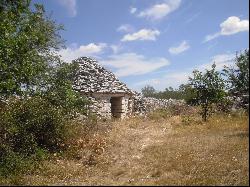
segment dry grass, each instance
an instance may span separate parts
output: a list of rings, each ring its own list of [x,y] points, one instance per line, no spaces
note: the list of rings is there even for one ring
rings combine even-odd
[[[211,118],[208,122],[204,123],[196,116],[179,116],[165,117],[161,114],[155,114],[158,116],[150,116],[146,118],[135,117],[128,120],[108,122],[98,125],[102,125],[92,138],[87,143],[82,141],[74,144],[79,144],[78,156],[70,158],[62,158],[55,156],[55,159],[44,163],[44,169],[30,175],[23,176],[19,181],[19,184],[36,185],[248,185],[249,183],[249,133],[248,116],[242,115],[217,115]],[[7,185],[12,181],[4,181]]]

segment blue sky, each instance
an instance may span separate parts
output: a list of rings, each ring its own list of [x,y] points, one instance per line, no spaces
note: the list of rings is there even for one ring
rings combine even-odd
[[[249,0],[243,0],[139,0],[35,0],[34,2],[43,4],[47,13],[52,13],[52,17],[56,22],[64,25],[65,30],[61,32],[62,37],[66,40],[66,48],[59,51],[63,59],[69,62],[81,56],[87,56],[95,58],[105,67],[115,73],[117,77],[131,88],[138,91],[147,84],[151,85],[158,90],[163,90],[167,87],[171,86],[177,89],[180,84],[186,83],[194,68],[202,71],[206,68],[211,67],[211,63],[216,62],[218,70],[225,65],[231,65],[236,52],[249,48]]]

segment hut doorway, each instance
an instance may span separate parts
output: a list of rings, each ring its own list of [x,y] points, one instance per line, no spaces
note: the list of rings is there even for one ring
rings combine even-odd
[[[110,101],[111,105],[111,112],[113,117],[116,118],[121,118],[122,110],[122,97],[111,97]]]

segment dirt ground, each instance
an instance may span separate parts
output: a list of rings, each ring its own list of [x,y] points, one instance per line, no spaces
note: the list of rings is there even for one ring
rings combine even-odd
[[[41,173],[25,176],[22,183],[29,185],[39,185],[43,184],[48,185],[249,185],[249,138],[248,117],[219,117],[211,119],[209,123],[196,123],[184,124],[180,116],[175,116],[167,119],[154,120],[146,118],[134,118],[127,120],[111,122],[105,132],[106,136],[97,136],[98,145],[95,153],[86,153],[77,160],[71,160],[59,159],[47,163],[46,170]]]

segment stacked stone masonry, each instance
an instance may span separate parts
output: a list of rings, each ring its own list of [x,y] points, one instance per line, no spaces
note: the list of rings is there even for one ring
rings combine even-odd
[[[88,57],[82,57],[72,61],[79,64],[79,70],[75,79],[73,87],[75,90],[79,92],[90,100],[92,104],[89,107],[89,111],[96,113],[100,118],[107,118],[109,119],[113,117],[120,118],[124,118],[133,115],[144,115],[148,112],[154,110],[158,108],[165,108],[173,104],[183,104],[183,101],[159,99],[142,97],[142,95],[130,89],[123,83],[118,80],[114,74],[98,64],[96,60]]]

